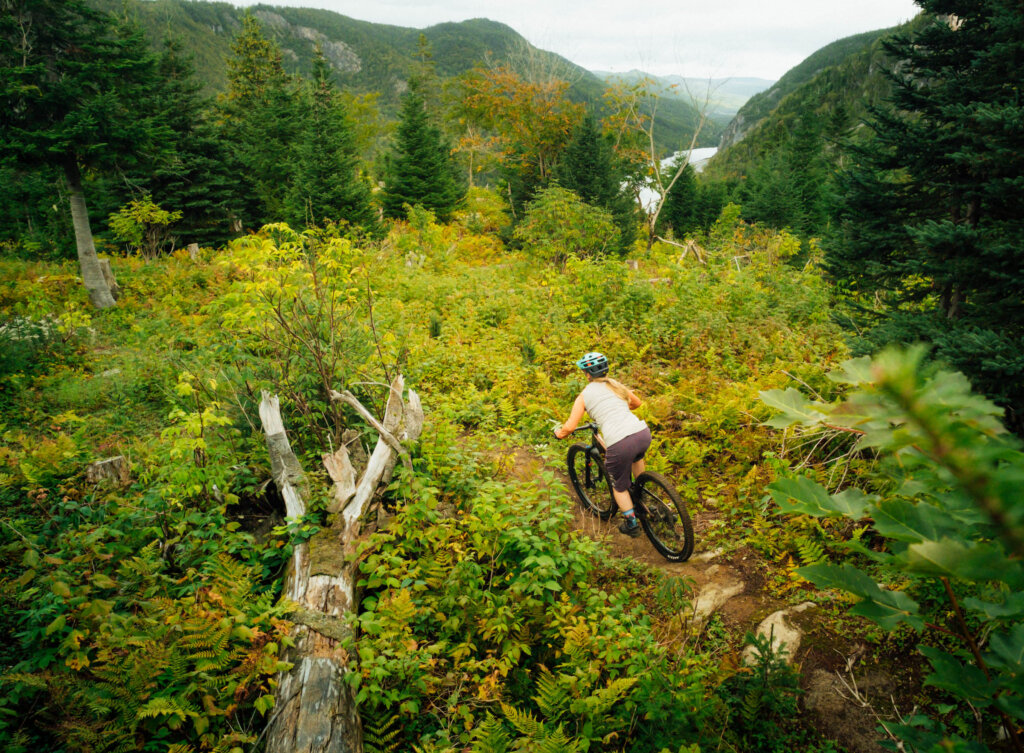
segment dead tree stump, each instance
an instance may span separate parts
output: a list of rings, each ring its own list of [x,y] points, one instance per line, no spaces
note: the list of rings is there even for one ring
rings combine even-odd
[[[352,634],[344,615],[354,610],[356,563],[349,555],[357,548],[361,519],[379,486],[387,485],[399,456],[409,459],[401,441],[415,441],[422,431],[423,413],[418,395],[410,389],[407,400],[403,398],[404,378],[399,374],[392,383],[383,421],[377,421],[348,391],[331,395],[351,405],[377,429],[379,439],[358,482],[344,443],[335,453],[324,455],[324,464],[336,488],[330,510],[336,512],[331,525],[295,548],[285,579],[285,597],[298,605],[292,617],[296,625],[293,634],[295,645],[282,656],[293,668],[279,676],[275,697],[275,711],[267,726],[267,753],[362,753],[362,729],[354,698],[345,679],[349,657],[338,644]],[[290,445],[282,420],[277,397],[265,392],[259,409],[275,481],[285,501],[289,519],[304,515],[309,494],[308,481]]]

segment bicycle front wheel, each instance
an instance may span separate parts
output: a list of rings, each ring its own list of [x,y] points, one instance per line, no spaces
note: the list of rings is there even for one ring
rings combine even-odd
[[[662,475],[654,472],[645,472],[636,479],[635,484],[639,501],[643,509],[638,516],[646,534],[657,551],[671,562],[681,562],[687,560],[693,552],[695,540],[692,523],[685,505],[672,483]]]
[[[614,500],[600,454],[589,447],[581,444],[573,444],[569,450],[567,460],[570,481],[583,509],[603,520],[609,519],[614,511]]]

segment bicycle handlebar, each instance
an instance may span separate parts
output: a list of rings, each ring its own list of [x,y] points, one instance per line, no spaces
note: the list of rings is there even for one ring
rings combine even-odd
[[[586,424],[581,425],[571,432],[571,434],[575,434],[582,431],[590,430],[596,433],[600,429],[596,423],[591,422]]]

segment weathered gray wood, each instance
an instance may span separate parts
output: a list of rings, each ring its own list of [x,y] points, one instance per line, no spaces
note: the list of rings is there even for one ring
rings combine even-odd
[[[90,483],[98,483],[104,480],[109,480],[119,485],[126,484],[129,480],[129,464],[125,457],[120,455],[91,463],[86,470],[86,480]]]
[[[379,435],[402,459],[407,468],[412,471],[411,457],[389,430],[372,416],[368,410],[347,390],[340,392],[332,390],[330,394],[332,400],[344,402],[352,407],[377,431]],[[401,421],[401,414],[397,419]],[[389,398],[389,409],[391,404]],[[390,414],[386,413],[386,418]]]
[[[297,605],[293,610],[295,645],[282,656],[293,668],[280,675],[275,693],[276,708],[267,730],[267,753],[362,753],[362,727],[353,695],[344,679],[349,657],[339,645],[348,637],[350,629],[342,617],[354,609],[355,558],[349,556],[357,547],[361,520],[376,490],[396,461],[396,447],[405,452],[398,440],[415,441],[422,431],[423,409],[416,392],[410,391],[407,403],[402,397],[404,381],[399,374],[391,384],[384,421],[371,421],[381,435],[357,485],[346,447],[322,457],[335,486],[335,502],[341,510],[330,526],[296,547],[285,578],[285,596]],[[264,392],[260,410],[274,480],[286,502],[289,519],[304,514],[310,492],[306,476],[288,441],[277,398]],[[367,410],[352,397],[361,412]]]
[[[120,299],[121,294],[121,289],[114,276],[111,266],[110,258],[105,257],[100,257],[98,260],[103,277],[107,284],[111,294],[115,301]]]
[[[347,447],[343,444],[332,454],[324,454],[322,458],[323,464],[334,484],[333,500],[327,509],[329,513],[339,513],[354,495],[356,490],[356,473],[351,461]]]
[[[319,614],[324,618],[340,616],[352,606],[351,578],[311,575],[310,541],[296,546],[285,580],[285,596],[296,604],[306,618],[296,625],[293,632],[294,646],[286,650],[282,658],[293,664],[292,669],[280,675],[275,693],[275,713],[268,724],[267,753],[362,753],[362,731],[354,700],[344,679],[348,658],[338,646],[340,633],[333,629],[328,636],[309,626],[309,615]],[[268,448],[274,480],[285,501],[289,519],[305,513],[309,490],[307,479],[288,441],[277,396],[264,392],[259,410]]]
[[[281,417],[278,397],[263,390],[259,411],[265,434],[271,463],[271,469],[274,480],[285,501],[287,518],[294,520],[306,512],[306,500],[309,496],[308,482],[297,458],[291,448]]]
[[[115,305],[115,300],[104,277],[97,255],[91,230],[79,168],[76,161],[72,158],[65,164],[65,175],[68,185],[71,211],[79,263],[82,279],[94,307],[102,309]]]

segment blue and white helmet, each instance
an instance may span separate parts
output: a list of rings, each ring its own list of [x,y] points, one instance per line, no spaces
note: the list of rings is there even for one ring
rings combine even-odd
[[[603,377],[609,372],[609,363],[607,358],[602,354],[598,352],[587,352],[581,359],[576,362],[577,366],[592,376],[597,377]]]

